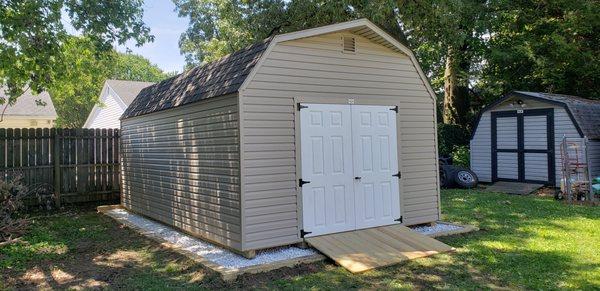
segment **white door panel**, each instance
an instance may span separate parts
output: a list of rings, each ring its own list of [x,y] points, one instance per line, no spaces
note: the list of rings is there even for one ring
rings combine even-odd
[[[300,111],[300,130],[302,179],[310,182],[302,186],[303,230],[312,236],[397,223],[400,213],[399,179],[393,175],[398,173],[396,113],[388,106],[302,104],[308,106]]]
[[[355,229],[355,217],[351,129],[351,108],[347,105],[312,105],[300,111],[301,133],[302,179],[310,182],[302,186],[303,218],[305,232],[311,232],[310,236],[328,233],[345,231]]]
[[[400,202],[398,178],[393,175],[398,173],[396,115],[395,111],[390,110],[391,106],[366,106],[352,106],[352,128],[354,159],[356,222],[357,229],[391,224],[398,223],[394,221],[400,217]]]

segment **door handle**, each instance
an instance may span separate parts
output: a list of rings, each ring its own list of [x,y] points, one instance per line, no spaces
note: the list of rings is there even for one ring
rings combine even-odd
[[[358,176],[353,178],[356,180],[360,180],[363,178]]]

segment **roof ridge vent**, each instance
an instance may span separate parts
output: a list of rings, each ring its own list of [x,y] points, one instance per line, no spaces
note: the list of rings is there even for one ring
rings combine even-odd
[[[342,52],[345,53],[356,53],[356,38],[355,36],[345,35],[343,36],[342,37],[342,44],[343,48]]]

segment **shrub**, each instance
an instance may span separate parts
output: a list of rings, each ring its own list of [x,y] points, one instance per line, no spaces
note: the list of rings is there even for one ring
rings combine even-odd
[[[468,168],[470,168],[470,151],[468,146],[462,145],[464,146],[455,146],[453,151],[452,151],[451,155],[453,162],[454,165],[463,167]]]
[[[455,147],[468,146],[470,139],[470,132],[465,128],[459,125],[448,124],[438,123],[438,142],[439,154],[442,156],[451,156],[453,151],[454,151]]]
[[[28,194],[27,186],[23,185],[21,175],[4,180],[0,180],[0,242],[9,241],[23,234],[25,231],[28,224],[28,220],[20,217],[20,212],[24,207],[24,200]]]

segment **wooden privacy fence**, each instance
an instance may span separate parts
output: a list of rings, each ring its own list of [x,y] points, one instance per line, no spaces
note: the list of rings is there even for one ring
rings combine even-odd
[[[120,189],[119,166],[119,131],[115,129],[59,129],[36,128],[12,129],[0,129],[0,179],[6,179],[14,176],[21,175],[24,183],[30,189],[39,189],[52,197],[55,204],[99,201],[117,199]]]

